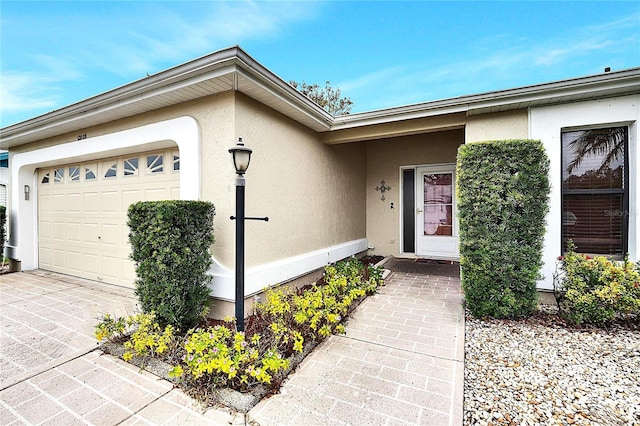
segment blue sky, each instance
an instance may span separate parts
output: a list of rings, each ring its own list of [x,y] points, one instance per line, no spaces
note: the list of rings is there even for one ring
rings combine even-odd
[[[283,79],[323,84],[327,79],[354,101],[353,113],[594,74],[608,67],[617,70],[640,66],[640,1],[434,2],[373,2],[353,1],[295,2],[93,1],[40,2],[0,1],[0,123],[2,127],[52,111],[225,47],[240,45],[244,50]]]

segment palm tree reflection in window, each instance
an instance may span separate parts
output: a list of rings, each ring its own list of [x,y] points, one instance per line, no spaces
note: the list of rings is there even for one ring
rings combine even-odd
[[[626,249],[626,211],[627,188],[624,182],[626,170],[625,166],[628,135],[628,127],[620,127],[567,131],[562,133],[563,157],[563,224],[562,229],[564,250],[568,240],[572,238],[580,251],[584,253],[622,255]]]

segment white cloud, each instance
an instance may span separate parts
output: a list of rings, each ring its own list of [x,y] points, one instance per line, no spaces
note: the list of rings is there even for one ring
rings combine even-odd
[[[147,73],[155,73],[169,65],[249,40],[275,39],[287,25],[312,18],[318,6],[314,3],[302,2],[194,2],[189,4],[189,10],[180,9],[180,3],[174,4],[174,9],[160,3],[152,10],[144,21],[140,22],[137,16],[118,23],[122,31],[109,37],[93,37],[90,45],[84,46],[79,54],[99,67],[130,78],[132,74],[142,77]],[[108,62],[102,59],[109,58]]]
[[[48,93],[43,93],[42,87],[43,83],[39,76],[32,73],[24,73],[10,72],[2,75],[0,87],[0,110],[4,113],[10,112],[34,110],[54,107],[58,100],[54,94]]]
[[[20,111],[51,109],[59,105],[62,92],[60,84],[71,81],[77,81],[84,78],[81,72],[71,64],[66,61],[48,55],[36,54],[29,58],[33,65],[34,71],[8,70],[2,72],[0,88],[0,110],[5,114]]]
[[[599,62],[585,68],[594,54],[606,54],[614,64],[619,62],[616,58],[635,51],[640,43],[640,34],[637,30],[638,16],[633,16],[612,22],[572,29],[566,33],[536,40],[520,38],[509,40],[503,35],[489,37],[479,41],[474,39],[473,56],[467,56],[459,60],[441,64],[426,61],[407,64],[401,68],[385,68],[365,74],[342,86],[343,92],[352,98],[358,111],[403,105],[450,97],[504,89],[600,72],[604,69]],[[638,66],[636,54],[635,63],[630,66]],[[501,43],[502,39],[509,43]],[[575,66],[579,61],[581,66]]]
[[[0,110],[3,114],[1,125],[7,125],[7,120],[20,119],[54,109],[78,100],[77,92],[71,86],[84,79],[91,79],[92,89],[82,93],[94,93],[112,87],[100,87],[101,77],[108,75],[112,81],[126,82],[141,78],[187,60],[248,40],[276,38],[287,25],[314,18],[319,4],[304,2],[287,3],[247,2],[190,2],[158,3],[137,2],[122,6],[122,12],[113,13],[97,14],[89,3],[67,15],[57,15],[55,19],[34,22],[35,27],[50,32],[55,36],[56,57],[44,53],[47,43],[37,42],[38,34],[33,35],[35,42],[11,53],[14,64],[20,64],[19,68],[9,66],[3,55],[0,90]],[[68,25],[71,21],[78,25]],[[34,53],[24,54],[26,50]]]

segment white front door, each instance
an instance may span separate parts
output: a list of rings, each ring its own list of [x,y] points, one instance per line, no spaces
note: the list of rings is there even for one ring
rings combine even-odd
[[[445,164],[420,167],[416,168],[416,233],[416,255],[437,259],[459,259],[458,230],[455,193],[455,164]]]

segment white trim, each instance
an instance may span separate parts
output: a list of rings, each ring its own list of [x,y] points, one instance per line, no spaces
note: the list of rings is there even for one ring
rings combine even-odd
[[[640,150],[638,144],[638,121],[640,121],[640,94],[554,106],[531,108],[529,114],[530,138],[541,140],[550,159],[550,176],[551,190],[549,200],[549,212],[546,218],[547,227],[544,241],[542,273],[544,277],[538,284],[538,289],[553,290],[553,279],[557,258],[561,251],[561,184],[562,180],[561,151],[561,133],[563,129],[598,127],[615,124],[629,125],[629,214],[628,247],[630,259],[634,261],[638,260],[640,244],[638,212],[640,205],[638,190],[640,186],[640,177],[637,172],[637,168],[640,163]]]
[[[195,119],[186,116],[126,130],[86,139],[15,154],[11,161],[11,226],[8,253],[9,257],[21,261],[23,270],[38,268],[38,228],[37,203],[38,199],[36,169],[43,166],[64,162],[84,161],[113,156],[117,156],[136,151],[143,151],[178,146],[181,158],[180,185],[180,199],[199,199],[201,190],[200,175],[200,141],[199,126]],[[31,188],[30,200],[25,200],[21,188],[28,184]]]
[[[266,287],[285,282],[314,271],[338,260],[366,251],[368,246],[368,239],[359,239],[295,256],[247,269],[245,273],[245,296],[260,292]],[[235,301],[235,286],[234,271],[225,268],[214,259],[214,263],[209,272],[214,276],[211,297],[231,301]]]

